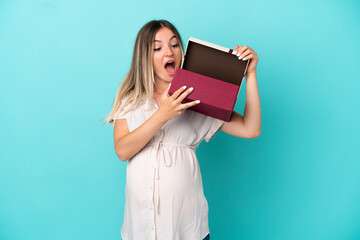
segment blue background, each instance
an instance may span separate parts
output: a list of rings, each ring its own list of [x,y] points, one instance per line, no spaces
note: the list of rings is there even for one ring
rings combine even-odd
[[[123,213],[126,164],[117,159],[113,145],[113,129],[110,125],[102,126],[101,120],[110,110],[118,85],[129,69],[136,34],[143,24],[153,19],[167,19],[177,27],[185,42],[190,36],[231,48],[236,44],[251,46],[260,56],[257,70],[262,112],[262,133],[258,139],[240,139],[221,132],[209,143],[202,143],[197,151],[202,173],[205,193],[209,204],[210,230],[212,239],[280,240],[360,240],[360,183],[359,98],[357,94],[360,89],[360,3],[354,0],[306,1],[207,1],[201,2],[141,1],[48,1],[34,0],[30,1],[2,0],[0,6],[0,239],[10,240],[119,239]],[[243,114],[246,85],[242,86],[235,110]]]

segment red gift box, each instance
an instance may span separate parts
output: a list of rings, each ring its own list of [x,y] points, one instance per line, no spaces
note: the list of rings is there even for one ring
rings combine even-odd
[[[182,64],[181,68],[177,68],[168,94],[172,95],[177,90],[184,85],[188,88],[192,87],[195,89],[181,102],[184,103],[200,99],[200,103],[188,109],[216,118],[226,121],[230,120],[237,98],[240,89],[250,60],[243,61],[238,59],[231,49],[226,48],[200,40],[194,38],[190,38],[187,47]]]

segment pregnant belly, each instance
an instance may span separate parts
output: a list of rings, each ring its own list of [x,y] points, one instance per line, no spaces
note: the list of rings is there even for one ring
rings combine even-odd
[[[189,149],[170,149],[169,154],[159,155],[163,153],[150,155],[152,158],[149,157],[149,152],[141,152],[128,162],[127,171],[127,179],[126,188],[127,194],[130,194],[139,200],[143,199],[146,200],[149,196],[148,192],[154,188],[158,188],[160,195],[169,196],[177,198],[186,195],[193,195],[203,191],[199,165],[197,159],[193,150]]]

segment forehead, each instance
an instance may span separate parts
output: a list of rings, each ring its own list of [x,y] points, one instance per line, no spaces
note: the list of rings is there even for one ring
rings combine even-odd
[[[164,27],[160,29],[159,29],[155,36],[154,42],[161,42],[168,41],[176,39],[176,37],[174,33],[169,29],[165,27]]]

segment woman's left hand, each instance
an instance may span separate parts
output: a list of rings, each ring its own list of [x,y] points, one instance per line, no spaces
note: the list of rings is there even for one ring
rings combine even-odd
[[[258,56],[256,52],[251,48],[247,46],[246,45],[242,46],[235,45],[235,51],[237,52],[237,56],[242,59],[239,60],[246,60],[250,59],[250,62],[247,69],[247,73],[246,74],[253,72],[256,72],[256,69],[259,57]]]

